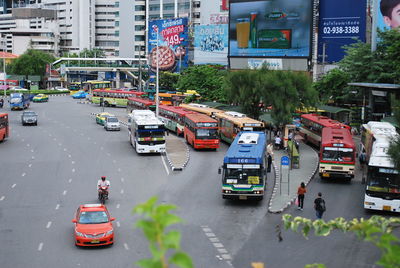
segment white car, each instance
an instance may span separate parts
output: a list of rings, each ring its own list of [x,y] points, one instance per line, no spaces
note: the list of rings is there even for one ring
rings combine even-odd
[[[106,131],[111,130],[115,130],[119,131],[120,129],[120,124],[118,118],[114,116],[107,116],[109,117],[105,117],[104,127]]]
[[[28,91],[28,89],[20,87],[21,86],[13,86],[9,88],[9,90],[14,91]]]
[[[54,90],[61,91],[70,91],[68,89],[60,86],[55,86],[57,87],[53,88]]]

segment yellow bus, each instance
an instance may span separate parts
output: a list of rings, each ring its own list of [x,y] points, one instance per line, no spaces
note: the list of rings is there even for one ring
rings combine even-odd
[[[182,102],[186,97],[184,94],[180,93],[159,93],[159,104],[163,105],[172,106],[176,106]]]
[[[218,121],[219,130],[219,134],[221,139],[228,143],[232,143],[238,133],[242,131],[264,131],[265,127],[263,122],[247,117],[246,115],[241,113],[230,111],[225,112],[221,111],[220,113],[215,113],[215,117]]]
[[[206,105],[194,103],[190,103],[188,104],[182,104],[178,105],[186,109],[208,115],[209,116],[215,118],[215,114],[223,112],[223,111],[218,109],[212,108]]]
[[[70,90],[70,95],[72,95],[76,93],[82,89],[82,83],[80,82],[73,82],[69,83],[68,89]]]
[[[111,81],[103,81],[93,80],[90,80],[83,82],[83,86],[84,90],[90,92],[88,93],[92,93],[92,91],[97,89],[104,90],[111,90]]]

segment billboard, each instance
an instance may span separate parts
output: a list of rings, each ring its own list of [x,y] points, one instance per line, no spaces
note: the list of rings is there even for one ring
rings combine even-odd
[[[311,54],[312,11],[312,0],[282,0],[278,1],[264,0],[230,0],[229,11],[230,9],[229,26],[229,56],[232,57],[297,57],[308,58]]]
[[[400,0],[376,0],[375,2],[378,6],[372,10],[376,10],[376,11],[375,15],[377,19],[377,27],[381,30],[386,30],[390,29],[397,28],[400,26]]]
[[[228,10],[221,9],[225,6],[223,5],[228,6],[226,1],[224,4],[222,0],[201,0],[200,13],[201,14],[200,19],[200,25],[217,24],[228,24],[228,14],[229,14]]]
[[[366,0],[354,0],[350,1],[346,0],[329,0],[325,1],[320,1],[319,10],[319,27],[318,50],[318,62],[322,62],[325,55],[325,62],[331,63],[340,61],[344,56],[344,49],[341,47],[356,42],[355,38],[365,43],[366,37]]]
[[[194,64],[216,64],[227,65],[228,41],[228,24],[220,24],[218,25],[196,25],[194,28]]]
[[[180,70],[188,66],[188,18],[178,18],[176,19],[170,19],[154,20],[149,22],[149,34],[148,38],[149,56],[149,63],[151,71],[155,73],[157,66],[157,57],[158,59],[158,65],[159,71],[180,72]],[[156,55],[158,50],[158,56]]]

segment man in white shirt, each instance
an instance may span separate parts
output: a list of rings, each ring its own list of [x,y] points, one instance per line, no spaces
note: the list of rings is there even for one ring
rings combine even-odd
[[[110,183],[106,178],[105,176],[102,176],[100,181],[99,179],[97,185],[98,192],[99,198],[101,194],[104,191],[105,191],[106,196],[108,197],[108,188],[110,187]],[[103,189],[104,187],[104,190]]]

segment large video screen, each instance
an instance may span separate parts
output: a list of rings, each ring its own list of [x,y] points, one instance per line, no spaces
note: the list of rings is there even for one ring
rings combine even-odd
[[[149,62],[152,72],[156,72],[157,64],[157,58],[158,60],[158,67],[159,71],[178,72],[182,69],[188,66],[188,18],[179,18],[177,19],[167,19],[150,21],[149,26]]]
[[[229,10],[230,10],[229,27],[229,57],[310,57],[311,51],[312,8],[312,0],[260,0],[247,1],[243,0],[231,0]]]

